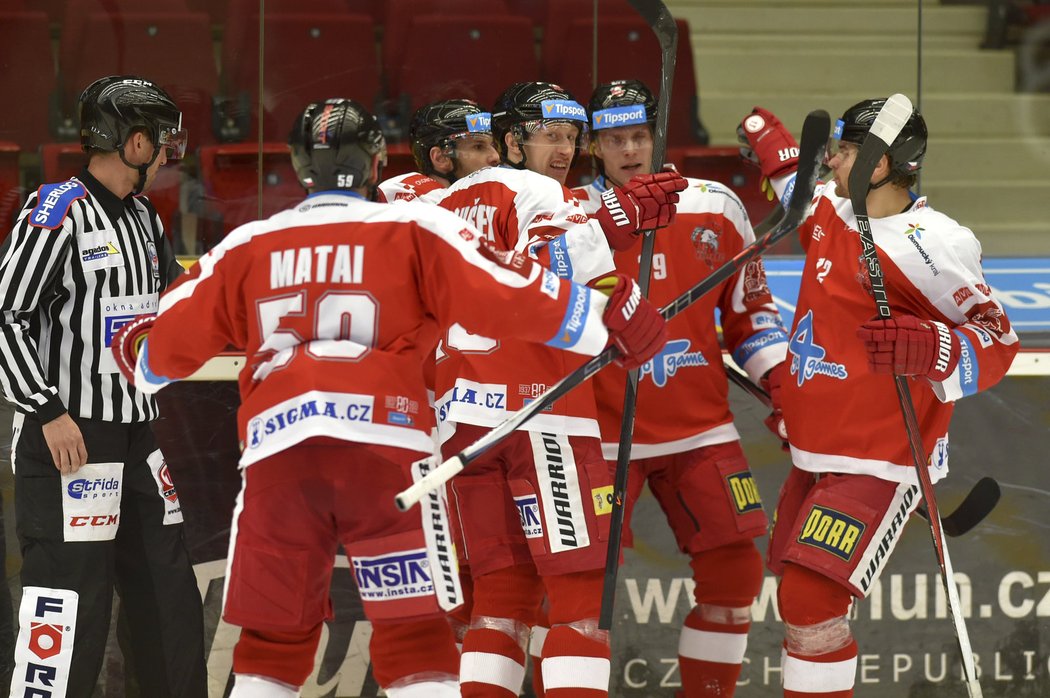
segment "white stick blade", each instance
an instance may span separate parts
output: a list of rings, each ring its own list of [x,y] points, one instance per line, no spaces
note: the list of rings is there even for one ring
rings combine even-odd
[[[889,97],[883,106],[869,132],[884,142],[888,146],[892,144],[910,117],[913,109],[911,101],[902,94],[898,93]]]

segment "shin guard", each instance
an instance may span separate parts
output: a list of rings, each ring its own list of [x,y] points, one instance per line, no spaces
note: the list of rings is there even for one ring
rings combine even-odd
[[[302,686],[313,670],[314,659],[322,628],[320,623],[313,628],[298,632],[260,631],[242,627],[240,637],[234,649],[233,670],[235,674],[272,680],[288,686]]]
[[[389,622],[373,622],[373,633],[369,649],[374,677],[383,688],[405,682],[408,677],[422,676],[433,677],[437,680],[455,679],[458,675],[459,655],[456,649],[452,630],[443,616],[397,623]]]
[[[857,645],[849,629],[848,614],[852,599],[850,592],[837,583],[813,571],[794,564],[787,564],[778,591],[778,598],[785,629],[783,672],[785,698],[850,698],[853,694],[858,652]]]

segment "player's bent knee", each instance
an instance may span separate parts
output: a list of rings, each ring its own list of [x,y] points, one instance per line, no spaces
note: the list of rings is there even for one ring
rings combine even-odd
[[[736,608],[750,605],[760,592],[764,576],[763,558],[751,538],[691,555],[690,564],[695,582],[694,597],[698,605],[712,605]]]
[[[509,618],[530,627],[535,621],[543,595],[543,586],[535,573],[535,568],[530,564],[508,567],[474,577],[473,604],[472,617]]]
[[[580,620],[599,617],[601,608],[601,594],[604,570],[596,569],[557,575],[544,576],[543,583],[546,588],[549,606],[548,616],[550,625],[561,624],[566,625]]]

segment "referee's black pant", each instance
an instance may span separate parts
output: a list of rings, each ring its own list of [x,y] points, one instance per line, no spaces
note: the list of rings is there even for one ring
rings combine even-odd
[[[16,664],[12,695],[90,698],[104,661],[115,584],[129,626],[131,657],[125,657],[126,667],[135,673],[142,695],[159,698],[206,698],[207,688],[201,599],[185,543],[182,523],[170,523],[175,494],[170,486],[153,473],[146,459],[158,449],[149,423],[123,424],[77,419],[88,453],[88,463],[123,463],[117,530],[103,534],[113,539],[68,542],[87,526],[104,526],[115,519],[76,509],[92,498],[112,497],[115,484],[108,478],[76,482],[76,475],[62,483],[36,418],[26,416],[12,448],[15,477],[16,526],[23,559],[21,574],[23,594],[19,612],[20,629],[15,650]]]

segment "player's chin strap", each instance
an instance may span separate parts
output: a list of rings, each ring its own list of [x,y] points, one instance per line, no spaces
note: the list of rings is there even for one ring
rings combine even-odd
[[[122,162],[127,166],[138,171],[139,176],[131,195],[139,195],[144,189],[146,182],[148,169],[153,165],[160,153],[160,147],[154,144],[154,149],[153,154],[148,162],[137,166],[126,159],[123,146],[118,151]]]

